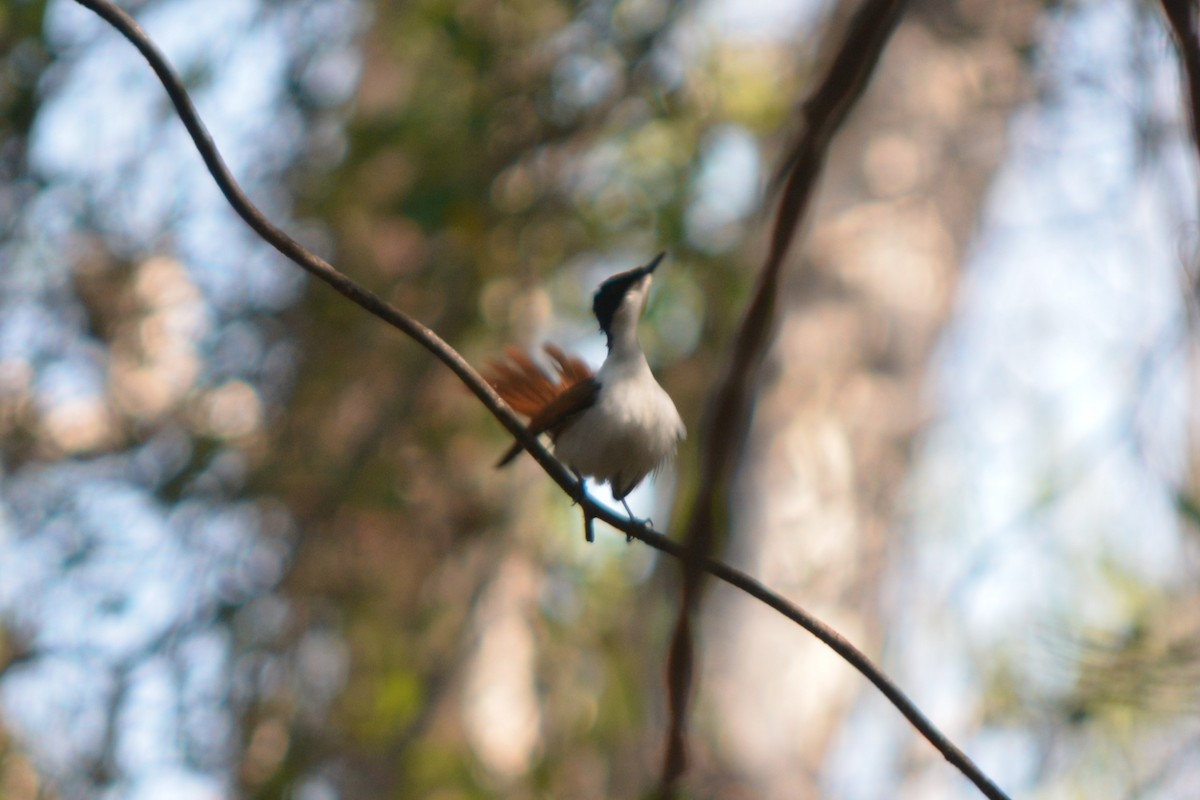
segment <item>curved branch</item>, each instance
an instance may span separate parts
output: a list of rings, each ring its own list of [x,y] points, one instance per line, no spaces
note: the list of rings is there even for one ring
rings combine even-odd
[[[409,336],[449,367],[503,426],[525,447],[554,481],[582,506],[586,516],[604,521],[621,532],[675,558],[685,559],[687,548],[652,529],[636,523],[593,501],[578,485],[571,474],[535,438],[478,372],[454,349],[429,328],[362,287],[321,258],[316,256],[267,219],[247,197],[228,169],[175,71],[136,22],[109,0],[75,0],[107,21],[137,48],[160,79],[213,178],[235,211],[265,240],[285,256],[359,306]],[[713,559],[704,559],[703,570],[765,603],[816,636],[878,687],[919,732],[990,799],[1007,800],[1006,796],[973,762],[926,718],[912,700],[862,652],[829,626],[740,570]]]

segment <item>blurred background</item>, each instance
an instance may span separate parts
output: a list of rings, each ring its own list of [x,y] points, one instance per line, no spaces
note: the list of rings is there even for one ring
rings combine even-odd
[[[0,798],[622,798],[653,788],[663,744],[665,650],[677,604],[676,565],[606,529],[585,546],[577,511],[528,459],[494,472],[507,440],[499,426],[426,352],[281,260],[227,209],[146,64],[114,30],[68,0],[0,1]],[[1182,113],[1175,52],[1154,3],[913,0],[865,96],[834,144],[817,204],[794,253],[749,445],[741,464],[726,557],[830,622],[871,654],[1013,796],[1036,798],[1200,797],[1200,491],[1195,476],[1197,168]],[[588,306],[598,281],[668,249],[641,336],[693,434],[674,469],[633,496],[634,509],[667,530],[690,494],[700,413],[763,255],[772,179],[796,113],[856,3],[757,0],[146,0],[127,4],[183,75],[231,169],[266,212],[352,277],[433,327],[478,366],[510,346],[555,341],[597,363],[604,351]],[[706,599],[688,796],[720,798],[965,798],[978,796],[845,662],[762,606],[715,586]]]

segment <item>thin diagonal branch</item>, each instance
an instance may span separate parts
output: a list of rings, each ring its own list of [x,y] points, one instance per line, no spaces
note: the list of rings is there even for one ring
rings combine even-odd
[[[570,474],[528,431],[507,405],[461,355],[426,326],[372,294],[291,238],[266,218],[245,195],[226,166],[179,79],[162,54],[131,17],[107,0],[76,0],[109,22],[139,50],[159,77],[212,176],[234,209],[262,238],[303,269],[335,289],[357,305],[411,337],[451,369],[569,496],[577,498],[586,516],[602,520],[623,533],[677,559],[684,559],[687,548],[658,532],[619,515],[592,500]],[[703,558],[701,569],[767,604],[820,639],[877,686],[911,723],[936,748],[989,798],[1007,800],[1003,792],[958,748],[933,725],[903,691],[861,652],[834,630],[745,573],[713,559]]]
[[[703,588],[704,560],[712,555],[719,532],[728,526],[729,491],[749,429],[754,406],[753,395],[774,325],[780,275],[791,244],[809,206],[832,138],[862,93],[903,10],[905,0],[868,0],[857,10],[824,77],[801,108],[802,129],[786,156],[781,174],[786,175],[774,223],[770,247],[753,296],[743,316],[726,368],[708,407],[702,428],[700,484],[685,533],[689,556],[685,559],[681,604],[668,657],[669,724],[659,794],[666,800],[685,770],[687,761],[687,720],[693,673],[693,645],[692,620],[699,606]]]

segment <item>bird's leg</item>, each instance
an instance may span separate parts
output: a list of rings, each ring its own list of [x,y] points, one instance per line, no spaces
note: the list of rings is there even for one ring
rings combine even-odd
[[[634,515],[629,506],[626,499],[623,496],[620,501],[624,507],[630,520],[635,523],[643,527],[652,528],[654,523],[649,518],[645,519],[639,519]],[[627,534],[627,543],[631,543],[633,541],[633,537]]]
[[[590,514],[584,501],[587,497],[587,495],[584,479],[578,471],[571,470],[577,481],[577,494],[574,499],[574,502],[579,505],[583,513],[585,534],[585,541],[589,543],[594,543],[594,517]]]

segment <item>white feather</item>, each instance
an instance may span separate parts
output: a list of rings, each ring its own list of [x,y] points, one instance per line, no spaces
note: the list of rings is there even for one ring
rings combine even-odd
[[[686,429],[672,400],[653,377],[636,337],[636,327],[651,281],[648,275],[630,290],[614,318],[609,355],[595,377],[600,386],[595,403],[584,411],[559,433],[555,443],[555,453],[568,467],[579,474],[608,483],[619,500],[674,454],[679,442],[686,436]]]

